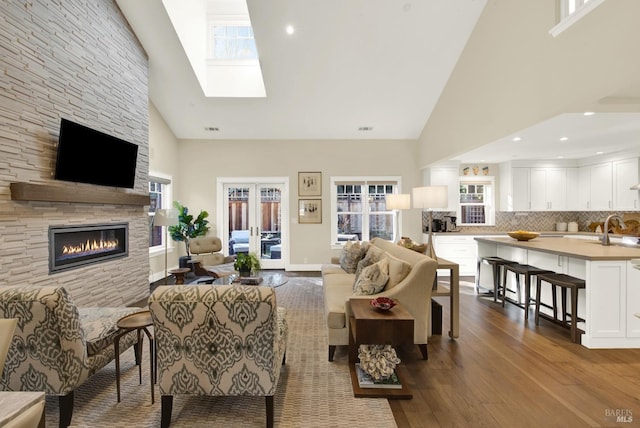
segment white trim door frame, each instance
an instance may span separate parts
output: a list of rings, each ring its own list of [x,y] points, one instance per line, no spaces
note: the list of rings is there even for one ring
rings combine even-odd
[[[230,193],[240,189],[247,194],[246,212],[242,212],[243,224],[242,229],[249,230],[249,252],[258,254],[263,269],[285,269],[288,264],[289,250],[289,177],[218,177],[217,182],[217,206],[222,208],[217,210],[217,222],[220,231],[224,254],[228,255],[232,252],[229,245],[230,237],[229,227],[230,211]],[[270,213],[279,216],[279,243],[269,236],[271,231],[261,231],[263,207],[261,196],[265,192],[274,191],[280,198],[280,213]],[[271,257],[271,246],[279,244],[280,251],[279,257]]]

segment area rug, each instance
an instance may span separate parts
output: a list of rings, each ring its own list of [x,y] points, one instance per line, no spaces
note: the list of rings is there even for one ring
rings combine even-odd
[[[333,363],[327,360],[328,347],[324,321],[321,277],[291,277],[286,284],[276,289],[277,303],[287,308],[289,329],[286,364],[282,370],[275,401],[275,427],[397,427],[387,399],[354,398],[350,382],[346,351],[339,348]],[[121,402],[117,404],[114,362],[107,366],[76,390],[72,427],[159,427],[161,415],[159,388],[155,388],[156,402],[152,405],[149,378],[149,353],[145,342],[142,364],[142,384],[139,384],[138,369],[134,362],[133,349],[126,350],[121,357]],[[266,422],[265,399],[261,397],[205,397],[175,396],[171,427],[264,427]],[[46,426],[58,426],[58,397],[46,397]]]

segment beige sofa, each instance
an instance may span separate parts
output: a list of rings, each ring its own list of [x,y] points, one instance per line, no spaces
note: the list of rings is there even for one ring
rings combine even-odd
[[[415,319],[414,330],[414,343],[420,346],[423,358],[427,359],[427,342],[429,330],[432,285],[436,274],[437,262],[423,254],[407,249],[396,244],[379,238],[374,238],[370,243],[370,248],[374,247],[383,251],[385,256],[390,260],[389,268],[390,272],[395,271],[397,276],[398,269],[405,269],[401,276],[407,273],[399,282],[386,285],[382,291],[373,295],[353,295],[353,287],[356,273],[348,273],[340,267],[338,258],[334,258],[331,264],[322,265],[322,273],[324,293],[325,312],[328,330],[329,356],[331,362],[337,345],[348,345],[347,301],[352,298],[362,298],[370,300],[375,297],[384,296],[397,300],[410,312]]]

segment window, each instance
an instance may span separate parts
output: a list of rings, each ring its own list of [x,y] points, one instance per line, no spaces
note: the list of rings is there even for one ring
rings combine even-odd
[[[477,177],[461,177],[459,188],[459,202],[458,225],[495,225],[495,208],[494,181],[493,177],[484,177],[481,179]]]
[[[558,0],[558,23],[548,32],[554,37],[556,37],[568,28],[579,21],[583,17],[587,15],[591,11],[604,2],[606,0]]]
[[[347,241],[352,240],[367,241],[376,237],[394,241],[398,238],[395,233],[398,220],[397,211],[387,210],[386,205],[386,194],[397,193],[399,179],[371,178],[331,178],[332,208],[332,243],[342,244]]]
[[[171,179],[165,178],[150,176],[149,179],[149,186],[150,204],[148,213],[149,219],[149,228],[150,232],[149,241],[149,249],[155,249],[164,248],[164,235],[162,226],[153,226],[153,219],[157,209],[164,209],[171,208]]]
[[[250,24],[213,24],[211,27],[210,43],[211,49],[211,58],[222,60],[254,60],[258,58],[257,50],[254,38],[253,30]]]

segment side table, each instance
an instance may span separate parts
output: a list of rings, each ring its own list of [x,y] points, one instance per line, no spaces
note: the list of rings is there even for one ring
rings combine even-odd
[[[349,299],[351,312],[349,319],[350,326],[349,339],[349,366],[354,396],[359,397],[401,399],[411,399],[413,395],[403,380],[408,378],[408,373],[403,365],[396,366],[396,372],[402,385],[402,389],[376,388],[360,388],[355,366],[359,344],[408,345],[414,345],[414,317],[399,303],[389,311],[379,311],[371,307],[368,299]]]
[[[176,285],[180,285],[185,283],[185,275],[190,272],[191,272],[191,269],[187,268],[178,268],[170,271],[168,272],[174,275],[176,279],[175,283]]]
[[[139,357],[138,367],[139,369],[139,382],[142,383],[142,370],[141,366],[142,354],[142,331],[146,334],[150,343],[150,372],[151,394],[152,404],[155,402],[154,397],[154,385],[156,381],[156,369],[155,346],[153,337],[147,327],[152,326],[153,322],[149,311],[147,310],[125,316],[117,321],[117,326],[120,330],[114,340],[116,377],[117,395],[117,401],[121,402],[120,389],[120,375],[119,342],[121,337],[135,329],[137,333],[137,343],[133,346],[137,347],[136,353]]]

